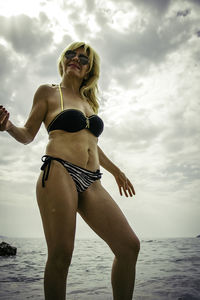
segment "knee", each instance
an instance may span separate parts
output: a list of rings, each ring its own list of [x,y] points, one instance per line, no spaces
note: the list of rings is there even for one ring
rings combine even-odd
[[[139,240],[135,235],[132,240],[129,242],[127,242],[127,246],[125,250],[125,254],[126,254],[128,258],[132,259],[136,259],[136,261],[140,250],[140,242]]]
[[[133,246],[138,256],[140,249],[140,241],[137,236],[134,238]]]
[[[70,246],[67,247],[65,246],[61,247],[57,247],[49,251],[48,252],[48,258],[47,263],[51,264],[54,268],[60,271],[64,271],[68,269],[71,263],[72,256],[73,252],[73,246],[70,247]]]
[[[129,239],[122,244],[124,245],[120,245],[119,250],[116,255],[117,258],[120,258],[124,260],[125,261],[132,262],[130,261],[135,261],[137,260],[140,249],[140,243],[139,239],[135,236],[134,236],[130,239]]]
[[[138,237],[136,237],[135,240],[133,247],[135,252],[137,255],[137,257],[140,251],[140,239],[139,241]]]

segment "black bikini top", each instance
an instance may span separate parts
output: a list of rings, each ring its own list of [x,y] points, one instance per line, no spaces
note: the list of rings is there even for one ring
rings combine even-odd
[[[57,130],[63,130],[69,132],[75,132],[79,131],[83,129],[88,129],[93,134],[97,137],[99,137],[103,130],[104,124],[101,118],[96,115],[95,114],[88,117],[84,115],[85,114],[81,111],[76,109],[68,109],[64,110],[63,107],[63,97],[60,85],[59,86],[61,105],[61,107],[62,111],[51,121],[47,128],[48,134],[50,131]]]

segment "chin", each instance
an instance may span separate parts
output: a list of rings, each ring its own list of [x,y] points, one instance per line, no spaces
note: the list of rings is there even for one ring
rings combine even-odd
[[[65,76],[68,77],[68,76],[73,77],[82,78],[80,75],[80,73],[75,71],[76,70],[68,70],[65,72]]]

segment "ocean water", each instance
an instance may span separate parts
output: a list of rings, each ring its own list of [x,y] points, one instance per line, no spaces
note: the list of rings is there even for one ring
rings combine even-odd
[[[141,249],[137,266],[137,271],[134,300],[200,300],[200,238],[173,238],[169,239],[141,240]],[[17,248],[17,255],[14,257],[0,257],[0,299],[5,300],[44,299],[43,290],[43,280],[44,268],[46,260],[46,247],[44,239],[19,239],[5,238],[0,240],[9,243]],[[67,299],[72,300],[112,300],[110,277],[113,255],[107,245],[101,239],[80,239],[76,241],[72,262],[68,276]]]

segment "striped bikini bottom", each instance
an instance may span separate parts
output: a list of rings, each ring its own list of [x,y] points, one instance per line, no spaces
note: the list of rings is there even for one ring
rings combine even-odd
[[[82,192],[86,190],[94,181],[101,179],[102,174],[98,168],[98,170],[94,172],[83,168],[66,161],[59,158],[53,157],[48,155],[44,155],[42,158],[43,165],[41,167],[42,172],[43,170],[42,185],[44,188],[45,186],[45,181],[47,181],[49,173],[52,160],[55,160],[61,163],[65,168],[71,176],[76,186],[77,192]]]

